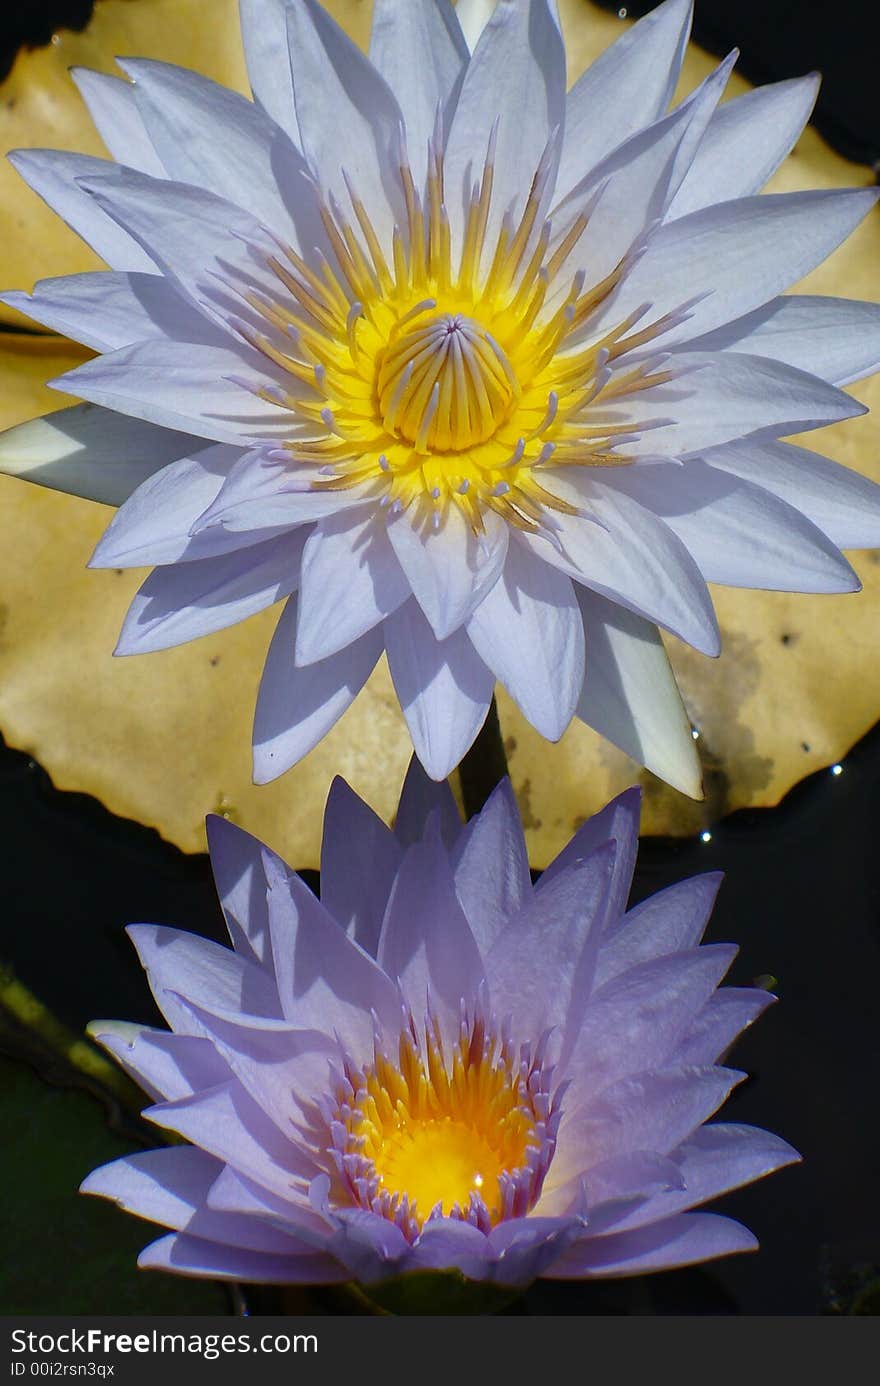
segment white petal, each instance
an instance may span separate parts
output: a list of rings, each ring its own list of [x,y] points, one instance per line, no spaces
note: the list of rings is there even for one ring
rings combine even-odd
[[[373,629],[345,649],[323,661],[299,668],[294,662],[297,609],[297,598],[291,598],[286,605],[270,646],[258,696],[254,726],[254,779],[257,784],[267,783],[301,760],[326,734],[349,706],[368,678],[382,651],[381,629]]]
[[[707,581],[729,585],[786,591],[839,592],[858,590],[858,579],[835,545],[793,506],[756,486],[695,460],[681,466],[665,465],[620,469],[615,484],[660,517],[683,540]]]
[[[562,128],[565,116],[565,52],[561,34],[546,0],[500,0],[480,38],[466,72],[447,143],[443,168],[454,249],[460,246],[463,199],[469,198],[473,184],[479,179],[494,124],[498,123],[493,194],[487,227],[486,246],[494,247],[504,214],[510,208],[514,216],[521,213],[537,167],[552,131]]]
[[[648,301],[652,306],[639,328],[696,299],[688,319],[671,328],[661,339],[664,350],[669,342],[688,340],[732,320],[771,300],[821,262],[844,240],[877,202],[878,189],[836,189],[765,195],[735,200],[706,208],[661,226],[651,237],[644,254],[630,269],[618,288],[590,319],[590,334],[617,323]]]
[[[635,760],[691,798],[702,798],[702,774],[689,720],[657,627],[587,588],[576,588],[583,618],[587,644],[586,677],[576,715]]]
[[[98,271],[47,279],[36,284],[32,295],[15,291],[0,294],[0,299],[45,326],[101,352],[111,351],[147,339],[171,337],[191,341],[218,341],[219,332],[180,295],[169,281],[157,274]]]
[[[286,597],[297,584],[304,536],[297,533],[282,535],[250,548],[183,564],[155,568],[140,588],[129,608],[115,652],[120,655],[143,653],[168,648],[228,627]]]
[[[560,241],[578,215],[587,215],[587,225],[563,266],[562,279],[567,293],[573,272],[584,270],[587,288],[598,283],[611,272],[637,239],[663,216],[687,172],[707,124],[721,96],[736,57],[735,51],[672,113],[626,140],[584,177],[553,212],[554,234]]]
[[[108,151],[119,162],[155,177],[165,177],[165,169],[149,137],[138,109],[131,83],[124,79],[85,68],[75,67],[70,69],[70,74],[87,106],[91,117]]]
[[[567,98],[565,138],[557,183],[558,194],[564,197],[586,172],[625,139],[664,114],[675,89],[690,30],[692,7],[691,0],[669,0],[628,29],[588,68],[571,90]]]
[[[414,506],[388,524],[388,536],[413,592],[438,639],[443,640],[465,623],[478,604],[498,579],[503,566],[508,543],[508,527],[493,511],[484,514],[484,534],[476,536],[458,506],[450,502],[440,530],[433,530],[430,514]]]
[[[562,552],[546,539],[522,536],[532,552],[558,567],[583,584],[672,631],[704,653],[716,656],[720,648],[717,626],[708,590],[697,566],[680,539],[652,513],[613,486],[576,473],[582,469],[569,468],[565,476],[548,475],[546,485],[570,503],[580,506],[592,519],[560,514],[555,515]]]
[[[283,441],[297,422],[287,410],[259,398],[233,381],[233,377],[280,383],[282,374],[249,347],[238,346],[231,336],[226,347],[196,345],[164,339],[141,343],[97,357],[49,382],[50,386],[164,428],[186,430],[202,437],[243,446],[274,438]]]
[[[249,80],[255,101],[290,138],[298,148],[302,147],[296,115],[290,63],[284,59],[287,51],[287,16],[288,0],[239,0],[242,39]]]
[[[148,477],[175,460],[200,447],[202,441],[190,435],[161,428],[88,404],[81,404],[23,423],[0,434],[0,470],[69,494],[81,496],[110,505],[120,505]]]
[[[25,149],[10,152],[7,157],[28,185],[111,267],[118,270],[155,271],[155,266],[150,257],[136,241],[98,206],[79,184],[78,179],[97,175],[104,179],[122,176],[122,168],[104,160],[84,155],[53,150]]]
[[[303,556],[295,657],[298,665],[310,664],[336,653],[392,613],[410,596],[410,587],[388,540],[384,517],[376,515],[376,509],[371,503],[365,509],[330,517],[316,524],[306,544]]]
[[[669,364],[676,375],[671,381],[643,390],[621,401],[620,409],[601,410],[601,399],[591,413],[591,423],[624,420],[636,430],[655,420],[670,420],[659,427],[646,428],[638,442],[622,445],[621,455],[681,457],[755,433],[791,434],[867,413],[865,406],[815,376],[770,359],[737,352],[684,352],[676,353]]]
[[[242,531],[284,525],[291,527],[337,514],[360,506],[371,497],[368,487],[354,486],[343,491],[330,490],[320,485],[325,480],[318,472],[313,478],[303,464],[292,473],[288,462],[278,460],[259,450],[246,453],[231,471],[214,502],[197,521],[194,533],[218,525],[231,531]],[[306,489],[311,480],[315,482],[314,489]]]
[[[245,547],[271,536],[260,530],[247,534],[229,534],[219,527],[192,538],[190,532],[193,523],[215,496],[228,472],[240,455],[239,451],[224,445],[217,445],[172,463],[143,482],[115,514],[90,560],[90,567],[132,567],[190,561]]]
[[[880,547],[880,486],[857,473],[811,451],[784,442],[747,439],[706,452],[705,459],[711,465],[756,484],[799,510],[840,548]]]
[[[841,387],[880,370],[880,304],[816,295],[787,295],[773,300],[766,305],[685,345],[685,349],[704,351],[732,350],[770,358],[808,372]]]
[[[497,0],[456,0],[455,12],[467,45],[472,52],[475,48],[480,37],[494,10]]]
[[[671,206],[667,217],[671,220],[717,203],[758,193],[790,152],[808,120],[817,96],[820,82],[818,73],[760,87],[722,105],[712,118],[690,170]]]
[[[455,11],[447,0],[374,0],[370,43],[370,60],[398,99],[406,126],[408,151],[416,186],[421,188],[427,168],[427,146],[433,132],[438,110],[446,115],[448,120],[469,55]]]
[[[529,721],[549,740],[558,741],[571,719],[581,691],[584,674],[584,646],[583,627],[570,578],[534,557],[523,545],[511,543],[502,576],[477,607],[467,624],[467,633],[481,659],[506,688]]]
[[[287,13],[288,40],[295,104],[303,151],[322,188],[348,204],[344,173],[348,174],[387,251],[391,243],[391,210],[401,212],[399,187],[388,180],[389,169],[396,169],[402,118],[400,109],[386,82],[336,22],[313,0],[288,0]]]
[[[459,762],[472,743],[485,718],[492,695],[493,676],[476,654],[464,631],[460,629],[443,642],[437,640],[415,601],[411,600],[384,623],[385,637],[389,665],[397,694],[419,759],[430,776],[437,780],[444,779]]]
[[[111,176],[82,177],[78,184],[105,214],[125,229],[190,301],[226,332],[230,301],[239,314],[247,316],[247,306],[223,287],[238,280],[241,285],[276,293],[279,281],[265,262],[278,248],[258,221],[248,212],[206,190],[181,183],[149,178],[132,170],[121,169]]]
[[[247,210],[277,234],[309,249],[321,237],[320,222],[302,155],[279,126],[246,98],[196,73],[170,64],[142,59],[124,59],[120,64],[134,81],[134,91],[144,123],[170,179],[203,188]]]

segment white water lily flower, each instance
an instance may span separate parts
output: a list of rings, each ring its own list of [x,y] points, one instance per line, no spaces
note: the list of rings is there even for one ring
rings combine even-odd
[[[879,490],[856,474],[779,439],[865,411],[838,388],[880,364],[880,307],[828,298],[779,295],[844,241],[878,196],[868,188],[756,196],[797,138],[816,96],[815,78],[782,82],[718,106],[734,55],[670,111],[690,24],[690,0],[669,0],[621,37],[566,94],[565,50],[552,0],[504,0],[492,7],[435,0],[376,0],[368,59],[313,0],[242,0],[242,26],[254,103],[186,70],[152,61],[123,61],[130,82],[88,71],[73,74],[116,163],[60,152],[20,151],[11,157],[24,177],[109,263],[111,270],[47,281],[4,300],[101,353],[53,383],[89,402],[12,431],[2,442],[2,466],[39,482],[121,506],[91,560],[96,566],[155,566],[128,613],[117,652],[150,651],[196,638],[286,598],[255,710],[255,778],[269,781],[308,753],[355,697],[384,649],[418,756],[432,777],[445,777],[476,737],[498,679],[541,734],[557,740],[575,714],[678,788],[699,794],[699,762],[657,627],[714,656],[720,643],[707,583],[838,593],[859,585],[838,547],[880,544]]]

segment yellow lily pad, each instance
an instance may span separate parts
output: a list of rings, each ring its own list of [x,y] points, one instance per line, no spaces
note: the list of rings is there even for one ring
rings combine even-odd
[[[331,777],[340,773],[389,820],[411,750],[384,662],[336,728],[302,764],[271,785],[256,789],[250,779],[250,730],[258,677],[276,614],[271,612],[177,650],[128,659],[110,657],[125,609],[143,574],[85,570],[85,563],[111,512],[102,507],[0,476],[5,542],[0,553],[0,724],[8,740],[40,759],[59,787],[93,793],[112,810],[154,826],[186,851],[204,848],[203,816],[209,810],[225,812],[302,867],[318,864],[321,813]],[[645,787],[644,832],[689,833],[736,807],[773,804],[806,773],[840,758],[877,718],[880,653],[874,632],[880,587],[878,554],[854,556],[865,590],[858,596],[811,596],[715,590],[725,653],[713,662],[670,640],[670,651],[696,726],[706,774],[707,800],[700,805],[669,789],[581,724],[573,725],[557,748],[549,747],[501,694],[501,719],[534,866],[544,866],[581,820],[637,778]],[[84,35],[62,35],[62,44],[20,60],[10,79],[24,106],[2,111],[9,84],[0,89],[3,144],[51,145],[100,152],[65,70],[73,62],[112,70],[112,52],[138,52],[177,61],[237,86],[244,84],[234,0],[98,0],[94,22]],[[37,200],[0,181],[0,233],[7,244],[21,237],[9,282],[28,289],[36,277],[87,268],[77,241]],[[0,338],[0,425],[5,426],[68,402],[40,384],[84,354],[56,338],[11,335]],[[880,222],[875,212],[838,253],[805,282],[815,292],[876,299]],[[775,190],[867,184],[867,170],[845,163],[809,129],[772,186]],[[880,481],[880,429],[873,414],[798,440]],[[621,21],[579,0],[560,4],[574,77],[620,31]],[[368,0],[338,0],[330,8],[362,43],[370,21]],[[714,65],[714,60],[692,49],[686,62],[683,89],[692,88]],[[880,385],[876,380],[853,390],[871,408],[880,407]],[[733,77],[731,95],[748,89],[743,79]]]

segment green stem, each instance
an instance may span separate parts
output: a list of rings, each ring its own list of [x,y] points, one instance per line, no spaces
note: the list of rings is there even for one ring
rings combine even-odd
[[[508,769],[495,698],[493,697],[485,721],[472,746],[465,755],[459,766],[459,776],[466,818],[470,819],[480,811],[497,785],[508,773]]]

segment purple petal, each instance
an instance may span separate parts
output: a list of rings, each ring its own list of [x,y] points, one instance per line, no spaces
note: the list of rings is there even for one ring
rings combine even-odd
[[[714,1067],[683,1067],[659,1069],[621,1079],[577,1113],[563,1115],[553,1170],[559,1182],[586,1170],[585,1163],[592,1165],[616,1156],[645,1150],[667,1155],[674,1150],[720,1107],[731,1091],[746,1076],[737,1071]]]
[[[726,987],[710,999],[693,1021],[683,1036],[675,1056],[677,1062],[687,1064],[715,1063],[720,1060],[742,1031],[754,1022],[777,998],[771,993],[757,989]]]
[[[268,884],[268,911],[279,994],[285,1018],[298,1027],[337,1034],[352,1053],[361,1052],[372,1036],[371,1010],[386,1024],[396,1027],[399,1020],[399,1003],[395,987],[375,961],[351,940],[299,877],[288,872],[278,860],[267,855],[263,860]]]
[[[321,854],[321,903],[337,923],[372,957],[376,956],[381,925],[401,855],[401,848],[395,835],[341,777],[337,776],[332,783],[325,810]]]
[[[509,779],[505,778],[495,789],[481,812],[464,827],[453,853],[455,888],[480,951],[486,954],[510,917],[521,908],[532,892],[526,845],[519,812]]]
[[[693,1264],[728,1254],[757,1249],[757,1240],[748,1229],[731,1219],[708,1213],[693,1213],[680,1215],[636,1232],[605,1236],[578,1243],[566,1252],[546,1273],[550,1278],[575,1278],[628,1276]]]
[[[596,952],[606,923],[616,843],[605,844],[583,861],[575,862],[556,874],[543,890],[534,892],[501,932],[486,957],[486,972],[495,1013],[513,1018],[514,1033],[537,1038],[547,1027],[563,1027],[571,1014],[575,1034],[591,987]]]
[[[444,1002],[455,1023],[459,1016],[461,1000],[473,999],[484,978],[483,961],[456,895],[450,860],[438,833],[406,850],[390,896],[380,938],[379,959],[389,977],[400,980],[404,995],[415,1014],[423,1014],[427,997]]]
[[[235,1080],[175,1101],[158,1105],[144,1112],[145,1118],[190,1140],[282,1199],[299,1196],[317,1171],[312,1156],[290,1138],[281,1134],[277,1127]]]
[[[597,1226],[603,1231],[610,1220],[642,1204],[656,1192],[683,1188],[684,1182],[680,1167],[674,1160],[650,1151],[635,1151],[607,1159],[561,1184],[552,1184],[553,1170],[535,1210],[543,1215],[561,1216],[578,1212],[585,1220],[591,1234]]]
[[[328,1090],[331,1067],[339,1063],[339,1045],[326,1034],[317,1030],[295,1028],[279,1023],[266,1027],[254,1027],[238,1016],[220,1016],[207,1007],[191,1006],[192,1013],[229,1070],[222,1077],[228,1079],[230,1070],[246,1091],[285,1134],[292,1134],[295,1124],[315,1120],[317,1100]]]
[[[218,1211],[206,1206],[209,1190],[224,1168],[204,1152],[188,1147],[173,1148],[140,1153],[117,1160],[95,1172],[81,1185],[81,1191],[110,1198],[122,1208],[144,1218],[213,1242],[250,1250],[291,1255],[313,1254],[313,1246],[299,1241],[293,1233],[254,1217]]]
[[[233,946],[238,953],[271,973],[273,965],[269,932],[265,874],[263,868],[263,853],[267,850],[258,840],[235,824],[217,815],[209,814],[205,822],[212,870],[218,895]]]
[[[598,987],[629,968],[646,961],[692,948],[698,945],[711,913],[723,875],[718,871],[678,882],[643,901],[626,914],[604,942],[597,966],[596,983]]]
[[[468,1278],[477,1281],[487,1278],[490,1259],[486,1234],[463,1220],[443,1217],[433,1219],[426,1223],[402,1269],[406,1271],[455,1269]]]
[[[630,888],[637,853],[641,795],[639,787],[632,787],[616,797],[601,811],[587,820],[543,872],[536,887],[538,892],[542,891],[561,870],[588,857],[604,842],[614,840],[617,844],[611,887],[612,902],[610,920],[623,914]]]
[[[350,1276],[366,1284],[374,1283],[397,1273],[410,1253],[410,1245],[398,1227],[387,1219],[376,1214],[360,1209],[335,1210],[332,1216],[338,1230],[330,1238],[328,1246],[334,1256],[346,1266]]]
[[[302,1197],[279,1198],[240,1175],[229,1166],[225,1165],[208,1191],[206,1202],[208,1207],[219,1212],[242,1214],[265,1221],[290,1233],[312,1249],[320,1251],[325,1247],[331,1228],[327,1220],[315,1211],[309,1199],[307,1189]]]
[[[318,1254],[300,1255],[278,1255],[221,1246],[186,1234],[178,1234],[165,1237],[149,1245],[140,1255],[137,1263],[141,1269],[158,1269],[186,1276],[257,1283],[304,1284],[338,1283],[349,1278],[347,1272],[332,1257]]]
[[[276,990],[264,972],[246,959],[211,941],[167,927],[138,923],[127,928],[145,969],[157,1004],[170,1025],[185,1034],[193,1033],[192,1020],[170,993],[176,993],[189,1000],[258,1016],[280,1016],[281,1012]]]
[[[672,1156],[681,1170],[681,1187],[659,1190],[638,1207],[623,1215],[611,1224],[615,1233],[646,1225],[685,1211],[800,1160],[800,1155],[785,1141],[769,1132],[745,1125],[713,1123],[695,1132]]]
[[[593,1096],[628,1074],[638,1073],[669,1063],[688,1026],[713,993],[737,954],[735,946],[716,944],[644,963],[621,974],[594,993],[567,1065],[573,1081],[565,1102],[570,1111],[577,1110]]]
[[[111,1053],[117,1060],[154,1099],[174,1100],[228,1079],[228,1069],[208,1039],[184,1034],[175,1034],[120,1022],[92,1022],[88,1030],[89,1035]]]
[[[424,838],[429,817],[438,814],[441,836],[448,847],[452,848],[462,830],[461,818],[447,780],[437,781],[427,775],[417,757],[412,756],[407,770],[398,807],[394,829],[395,835],[403,847],[410,846]]]
[[[186,1225],[197,1209],[204,1204],[209,1190],[223,1168],[217,1159],[203,1151],[189,1146],[176,1146],[168,1148],[141,1152],[115,1160],[92,1171],[80,1185],[80,1192],[112,1199],[120,1208],[149,1220],[178,1230]]]
[[[582,1218],[553,1218],[529,1216],[500,1223],[491,1232],[489,1238],[489,1253],[496,1258],[492,1271],[492,1279],[497,1283],[509,1285],[525,1285],[544,1273],[548,1266],[552,1265],[573,1241],[584,1233]]]

